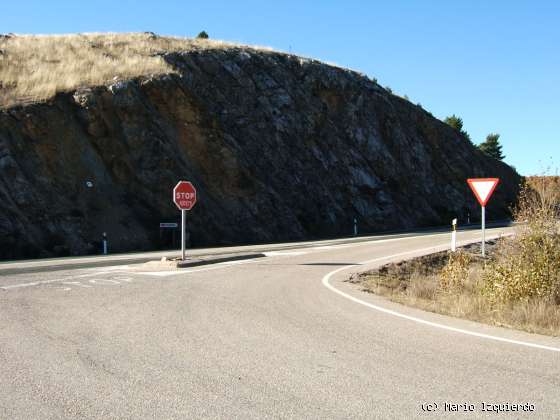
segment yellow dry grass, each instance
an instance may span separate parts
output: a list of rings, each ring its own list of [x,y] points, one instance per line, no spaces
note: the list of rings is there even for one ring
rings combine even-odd
[[[480,292],[480,280],[483,275],[484,267],[479,264],[474,264],[469,268],[468,273],[463,280],[461,288],[452,290],[441,290],[441,278],[438,274],[428,275],[414,271],[407,280],[394,277],[381,277],[373,275],[365,277],[361,283],[365,290],[384,296],[393,301],[432,312],[494,325],[548,335],[560,336],[560,306],[549,300],[533,299],[502,303],[498,305],[490,305],[487,299]]]
[[[464,252],[459,252],[450,255],[442,269],[437,268],[441,263],[441,257],[436,254],[431,257],[409,261],[394,268],[367,275],[362,282],[366,290],[386,296],[395,301],[439,313],[539,333],[560,336],[560,177],[530,177],[522,187],[514,214],[518,224],[514,238],[498,240],[491,259],[482,261]]]
[[[173,68],[162,59],[161,54],[170,52],[189,51],[199,49],[218,49],[235,47],[235,44],[209,39],[195,39],[157,36],[151,33],[87,33],[66,35],[17,35],[0,38],[0,107],[45,100],[62,91],[70,91],[83,86],[102,85],[118,79],[128,79],[143,75],[154,75],[172,73]],[[270,50],[264,47],[245,47],[260,50]]]

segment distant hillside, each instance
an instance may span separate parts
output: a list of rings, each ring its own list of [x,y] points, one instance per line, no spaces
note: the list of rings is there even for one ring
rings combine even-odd
[[[486,211],[490,219],[507,217],[511,203],[516,199],[520,177],[510,166],[484,155],[458,132],[410,102],[392,94],[364,75],[308,59],[262,49],[132,34],[3,39],[1,49],[12,43],[28,44],[27,49],[50,55],[49,72],[38,62],[37,83],[20,76],[34,67],[27,61],[17,69],[1,69],[19,83],[3,96],[15,105],[0,111],[0,258],[8,258],[99,253],[102,232],[107,232],[112,252],[168,247],[173,244],[171,232],[159,230],[159,222],[178,221],[179,213],[171,201],[171,189],[180,178],[190,180],[198,187],[199,201],[188,217],[191,246],[289,240],[350,234],[355,217],[361,232],[375,232],[448,223],[454,216],[463,221],[469,212],[474,221],[481,211],[467,185],[465,178],[495,176],[503,179]],[[25,84],[36,87],[35,98],[48,98],[41,103],[21,104]],[[13,48],[2,59],[14,55]]]

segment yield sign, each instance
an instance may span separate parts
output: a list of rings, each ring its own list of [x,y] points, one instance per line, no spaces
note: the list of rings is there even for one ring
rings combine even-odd
[[[482,207],[485,207],[500,180],[497,178],[478,178],[474,179],[468,179],[467,181],[471,189]]]

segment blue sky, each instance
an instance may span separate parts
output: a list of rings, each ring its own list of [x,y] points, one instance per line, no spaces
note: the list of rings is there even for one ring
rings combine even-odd
[[[490,132],[500,133],[506,160],[524,175],[542,173],[547,167],[560,168],[560,1],[476,1],[315,1],[195,1],[21,1],[3,3],[0,18],[0,32],[45,33],[151,31],[165,35],[193,36],[203,29],[213,38],[267,46],[334,63],[363,72],[399,94],[406,95],[441,119],[453,113],[463,118],[465,128],[477,144]]]

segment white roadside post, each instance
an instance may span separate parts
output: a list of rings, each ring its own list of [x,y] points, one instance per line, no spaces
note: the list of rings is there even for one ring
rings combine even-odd
[[[181,259],[184,261],[186,257],[185,254],[186,221],[186,211],[191,210],[197,200],[197,195],[196,190],[192,183],[187,181],[179,181],[173,190],[173,201],[181,212]]]
[[[468,179],[467,181],[470,187],[481,206],[481,227],[482,231],[481,252],[484,258],[486,254],[485,249],[485,222],[486,224],[485,209],[487,204],[490,198],[498,184],[500,180],[497,178],[477,178],[475,179]]]
[[[456,234],[457,220],[455,217],[452,222],[452,226],[451,245],[451,250],[452,252],[456,252]]]

